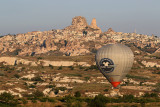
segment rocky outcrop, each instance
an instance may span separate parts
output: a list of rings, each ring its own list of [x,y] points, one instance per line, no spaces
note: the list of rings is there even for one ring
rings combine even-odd
[[[96,20],[94,17],[91,23],[91,25],[88,25],[86,19],[84,17],[80,16],[77,16],[73,18],[72,21],[72,25],[69,26],[64,29],[67,30],[72,30],[73,32],[73,30],[78,32],[81,33],[79,32],[83,33],[86,32],[86,33],[90,32],[98,34],[102,33],[101,29],[97,26],[96,21]]]
[[[24,59],[16,57],[0,57],[0,62],[2,62],[7,65],[14,65],[21,64],[33,66],[37,66],[41,64],[44,66],[50,66],[48,65],[57,66],[74,66],[78,65],[85,66],[91,66],[86,62],[81,62],[67,61],[53,61],[45,60],[31,61],[27,60],[29,59]]]
[[[72,25],[69,26],[64,29],[66,30],[72,30],[81,31],[87,27],[88,26],[87,22],[85,18],[81,16],[77,16],[73,18],[72,21]]]
[[[112,34],[117,33],[111,28],[110,27],[106,33],[108,34]]]
[[[140,62],[146,67],[160,67],[160,65],[155,62],[151,62],[144,61]]]
[[[160,48],[158,49],[153,53],[160,53]]]
[[[94,19],[93,17],[90,27],[96,31],[93,32],[98,33],[102,33],[101,29],[97,26],[96,21],[95,17]]]

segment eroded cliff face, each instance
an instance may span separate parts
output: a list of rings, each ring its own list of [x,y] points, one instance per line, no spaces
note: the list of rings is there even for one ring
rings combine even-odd
[[[52,65],[53,66],[78,66],[76,65],[85,66],[91,66],[86,62],[81,62],[67,61],[57,61],[43,60],[31,61],[33,60],[24,59],[16,57],[0,57],[0,62],[1,62],[5,65],[14,65],[21,64],[33,66],[37,66],[41,65],[46,66]]]

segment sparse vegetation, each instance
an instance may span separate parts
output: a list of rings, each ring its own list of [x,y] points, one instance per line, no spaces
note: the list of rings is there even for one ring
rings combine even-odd
[[[149,78],[148,77],[138,76],[131,75],[127,74],[126,76],[127,78],[131,78],[143,80],[149,80]]]
[[[18,100],[16,99],[15,98],[12,94],[4,92],[5,93],[1,93],[0,96],[0,104],[3,104],[5,106],[12,106],[12,107],[17,105],[18,104]]]

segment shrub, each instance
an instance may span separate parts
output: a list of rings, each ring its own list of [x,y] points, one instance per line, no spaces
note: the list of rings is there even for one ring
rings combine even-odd
[[[68,88],[64,87],[59,87],[56,89],[63,91],[64,91]]]
[[[48,98],[48,102],[55,102],[55,99],[53,98]]]
[[[123,102],[133,102],[134,100],[134,96],[130,94],[128,95],[124,95],[122,99]]]
[[[77,101],[73,103],[72,106],[73,107],[82,107],[82,103],[79,101]]]
[[[109,89],[104,89],[105,92],[108,92]]]
[[[12,107],[17,105],[18,104],[18,100],[13,98],[15,97],[12,95],[12,94],[4,92],[5,93],[0,94],[0,101],[5,104],[9,105],[13,106]]]
[[[92,70],[94,69],[98,70],[98,67],[96,65],[92,65],[88,68]]]
[[[33,81],[44,81],[38,76],[31,79]]]
[[[74,70],[74,67],[72,66],[67,67],[71,69],[69,70]]]
[[[39,101],[42,102],[47,102],[48,98],[44,97],[43,98],[39,98]]]
[[[33,93],[33,97],[37,98],[38,97],[43,97],[44,96],[43,92],[42,92],[38,90],[34,92]]]
[[[85,68],[80,65],[79,66],[79,69],[83,69]]]
[[[95,96],[95,98],[91,100],[91,102],[87,105],[90,107],[106,107],[106,101],[107,101],[105,96],[104,96],[100,94],[97,96]]]
[[[27,78],[22,78],[22,80],[26,80],[25,81],[29,79]]]
[[[49,64],[49,66],[52,70],[54,68],[53,65]]]
[[[32,102],[34,103],[38,102],[34,99],[32,99]]]
[[[35,88],[36,86],[32,84],[29,86],[27,87],[31,88]]]
[[[62,66],[61,65],[58,69],[58,70],[62,70]]]
[[[91,77],[84,77],[87,82],[90,78]]]
[[[54,85],[49,85],[45,87],[49,88],[54,88],[56,86]]]
[[[22,98],[21,100],[23,104],[27,104],[28,102],[26,99]]]
[[[150,93],[145,93],[143,97],[158,97],[158,94],[157,93],[153,93],[149,94]]]
[[[56,94],[58,94],[59,90],[57,89],[55,89],[54,92]]]
[[[81,97],[81,95],[80,91],[76,91],[74,96],[77,97]]]
[[[17,74],[13,75],[17,78],[19,78],[21,77]]]
[[[38,60],[43,59],[42,57],[39,57],[37,58]]]
[[[14,97],[12,94],[4,92],[4,94],[3,92],[0,96],[0,100],[7,103],[15,98]]]

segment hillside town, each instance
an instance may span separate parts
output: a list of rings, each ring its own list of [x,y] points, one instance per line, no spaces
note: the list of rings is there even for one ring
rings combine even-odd
[[[58,30],[54,29],[49,31],[42,31],[44,32],[38,31],[34,31],[23,34],[9,35],[4,36],[0,38],[0,53],[3,55],[8,54],[12,54],[20,56],[40,54],[44,53],[55,52],[61,53],[62,55],[69,56],[74,56],[83,55],[91,53],[99,48],[104,45],[108,43],[124,42],[125,41],[129,43],[131,43],[135,46],[141,49],[145,49],[152,48],[153,51],[157,50],[159,47],[160,38],[154,35],[150,36],[141,34],[136,34],[136,32],[130,33],[116,32],[111,28],[109,28],[107,32],[102,32],[100,28],[97,26],[95,17],[92,21],[91,24],[92,25],[88,25],[86,20],[85,18],[81,16],[77,16],[72,19],[72,25],[69,26],[63,29]]]

